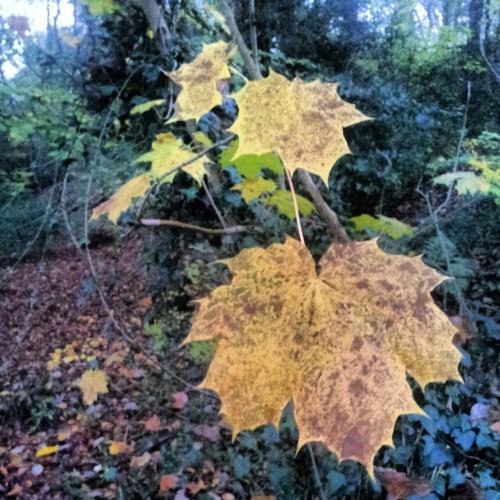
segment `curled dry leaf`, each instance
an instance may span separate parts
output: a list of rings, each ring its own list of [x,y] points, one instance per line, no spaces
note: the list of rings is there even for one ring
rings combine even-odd
[[[188,397],[186,393],[182,392],[177,392],[173,394],[171,406],[172,408],[180,410],[184,408],[188,401]]]
[[[430,494],[432,490],[432,485],[427,479],[418,477],[419,478],[412,478],[403,473],[390,468],[375,467],[375,474],[381,483],[383,487],[387,490],[388,494],[391,499],[402,499],[413,495],[424,496]]]
[[[268,424],[278,425],[283,408],[293,399],[300,437],[298,447],[309,441],[322,441],[342,459],[356,459],[372,473],[373,456],[385,444],[391,445],[394,422],[401,413],[423,413],[414,401],[406,376],[407,371],[422,384],[454,378],[459,379],[458,366],[460,355],[451,342],[455,330],[444,313],[435,304],[429,292],[445,279],[422,262],[420,258],[386,254],[379,249],[375,240],[332,245],[320,261],[321,272],[317,274],[314,260],[306,248],[290,237],[284,244],[274,244],[265,249],[246,249],[232,259],[225,260],[233,275],[231,285],[218,287],[210,296],[199,301],[199,308],[187,341],[218,340],[217,352],[200,387],[217,391],[222,401],[221,411],[233,428],[233,438],[242,430]]]
[[[155,432],[159,431],[161,428],[161,422],[158,416],[154,415],[150,417],[144,422],[144,426],[145,430]]]
[[[131,467],[140,468],[144,467],[151,461],[152,457],[152,456],[149,452],[145,452],[142,456],[134,456],[131,458],[130,465]]]
[[[160,479],[160,492],[162,492],[167,491],[176,487],[178,479],[177,476],[173,475],[162,475]]]

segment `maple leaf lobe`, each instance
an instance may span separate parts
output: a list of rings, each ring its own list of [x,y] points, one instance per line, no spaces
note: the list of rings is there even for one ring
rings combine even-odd
[[[185,342],[214,339],[218,341],[217,352],[200,387],[215,390],[222,400],[221,412],[233,428],[233,437],[241,430],[268,424],[278,425],[282,410],[293,399],[300,437],[299,447],[309,441],[322,441],[343,459],[356,459],[372,471],[373,456],[382,445],[390,444],[395,420],[401,413],[423,413],[414,401],[406,379],[406,370],[421,383],[459,377],[457,369],[460,356],[450,341],[456,330],[431,299],[430,292],[444,278],[417,258],[383,254],[374,240],[343,245],[333,244],[320,261],[320,274],[316,273],[314,260],[305,247],[289,237],[284,244],[274,244],[265,249],[247,249],[226,262],[233,274],[232,284],[218,288],[208,297],[201,300],[191,331]]]

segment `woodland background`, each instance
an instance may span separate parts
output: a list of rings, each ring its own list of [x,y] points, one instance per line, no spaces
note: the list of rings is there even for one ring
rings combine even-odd
[[[211,169],[205,189],[199,189],[186,174],[163,186],[145,210],[148,217],[177,220],[209,228],[240,224],[253,229],[246,233],[220,236],[166,227],[139,227],[133,209],[122,215],[118,227],[103,218],[88,224],[89,211],[146,166],[133,161],[149,149],[156,134],[169,129],[182,134],[177,125],[165,125],[178,89],[164,73],[192,60],[205,43],[231,39],[223,27],[220,3],[197,0],[74,1],[74,25],[60,26],[58,1],[46,0],[47,30],[35,33],[25,15],[7,15],[0,19],[0,260],[2,267],[0,282],[0,495],[22,498],[235,498],[427,498],[499,498],[500,268],[500,5],[497,0],[262,0],[233,2],[235,18],[249,47],[256,44],[263,74],[270,67],[290,78],[340,82],[339,94],[374,120],[344,131],[353,154],[343,157],[331,172],[328,190],[320,190],[354,240],[380,235],[380,244],[387,252],[422,255],[427,264],[456,279],[438,288],[433,297],[461,328],[455,342],[464,355],[460,370],[465,383],[430,384],[425,391],[413,384],[417,401],[430,418],[402,416],[395,425],[394,448],[381,448],[375,462],[381,483],[372,483],[359,463],[343,462],[317,444],[313,459],[305,448],[295,457],[297,434],[292,410],[285,412],[278,434],[270,426],[243,433],[232,444],[229,430],[218,420],[218,401],[189,390],[171,372],[193,384],[200,383],[215,349],[206,343],[179,348],[189,329],[193,308],[190,302],[230,279],[216,260],[235,255],[240,249],[280,241],[285,233],[296,235],[295,223],[259,201],[245,202],[233,186],[240,181],[235,168]],[[109,374],[108,392],[90,406],[83,405],[77,383],[85,369],[100,366]],[[302,219],[310,251],[318,258],[333,240],[321,218],[316,213]],[[236,116],[234,102],[228,101],[199,120],[198,128],[212,138]],[[349,219],[363,214],[389,216],[410,225],[412,233],[394,239],[371,221],[355,224]],[[432,181],[441,174],[472,171],[483,187],[478,193],[467,182],[450,189]],[[164,98],[165,105],[131,115],[135,105]],[[234,63],[245,74],[241,59]]]

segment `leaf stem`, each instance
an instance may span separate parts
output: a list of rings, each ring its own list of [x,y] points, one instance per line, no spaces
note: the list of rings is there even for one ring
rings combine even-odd
[[[317,485],[321,499],[322,500],[327,500],[326,494],[324,492],[322,487],[321,480],[315,458],[311,443],[307,443],[307,447],[310,455],[313,468],[314,475]]]
[[[285,170],[290,188],[291,193],[294,206],[297,225],[299,236],[301,242],[305,247],[305,242],[302,230],[299,211],[298,204],[294,187],[292,180],[292,177],[289,170],[285,168]]]

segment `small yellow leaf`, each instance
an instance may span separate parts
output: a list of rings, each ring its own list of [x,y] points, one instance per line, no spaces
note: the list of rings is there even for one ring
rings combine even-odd
[[[253,200],[257,198],[264,193],[271,193],[276,191],[276,185],[273,181],[259,177],[243,179],[241,183],[234,186],[230,190],[237,190],[241,191],[241,195],[247,204],[248,203]]]
[[[110,455],[115,455],[132,453],[134,450],[134,446],[128,444],[124,442],[115,441],[111,441],[109,447],[109,451]]]
[[[78,385],[83,394],[83,400],[86,405],[92,405],[97,399],[97,395],[108,392],[107,388],[106,375],[102,370],[87,370],[82,376],[78,383]]]
[[[50,446],[44,447],[36,451],[36,457],[41,457],[51,455],[57,453],[59,450],[59,445],[54,445],[56,446]]]
[[[153,100],[139,104],[133,107],[130,112],[131,115],[141,114],[146,112],[155,107],[158,106],[165,104],[165,100],[163,99],[155,99],[157,100]]]
[[[232,78],[228,68],[228,46],[223,40],[204,46],[202,51],[191,63],[182,65],[179,70],[168,73],[169,77],[176,83],[183,86],[175,104],[175,112],[170,121],[186,121],[190,119],[198,120],[203,115],[222,102],[222,96],[217,87],[219,81]]]

